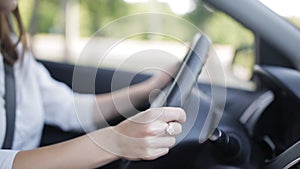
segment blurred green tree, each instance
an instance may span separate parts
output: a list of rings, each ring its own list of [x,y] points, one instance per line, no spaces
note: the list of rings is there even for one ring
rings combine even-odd
[[[80,4],[81,14],[80,18],[81,24],[82,35],[90,35],[95,32],[101,27],[107,23],[113,20],[128,14],[129,12],[129,5],[125,2],[122,0],[79,0]]]
[[[291,17],[287,19],[292,23],[299,29],[300,29],[300,18],[298,17]]]
[[[191,22],[196,26],[202,30],[205,28],[206,23],[209,18],[213,16],[214,12],[212,11],[206,6],[202,3],[202,0],[194,0],[196,5],[195,10],[185,15],[184,18]]]
[[[183,16],[183,17],[210,36],[215,43],[226,44],[230,44],[236,47],[240,45],[245,45],[253,43],[253,35],[234,20],[222,13],[211,10],[204,5],[201,0],[194,0],[196,5],[195,10]],[[80,32],[81,36],[90,36],[100,28],[112,21],[121,17],[139,12],[150,12],[154,10],[150,3],[145,3],[129,4],[122,0],[78,0],[80,11]],[[20,1],[22,15],[25,21],[25,26],[31,34],[42,33],[64,33],[64,18],[66,1],[73,1],[71,0],[29,0],[25,1]],[[172,14],[171,10],[168,8],[167,4],[155,2],[158,12],[160,12]],[[121,29],[131,29],[132,27],[136,27],[139,25],[124,25]],[[188,35],[185,37],[192,37],[187,30],[181,30]],[[168,25],[164,25],[165,29],[173,29],[172,27],[168,28]],[[177,29],[182,29],[178,27]]]
[[[185,18],[202,30],[206,34],[212,39],[214,43],[221,44],[229,44],[235,47],[251,45],[254,39],[252,33],[245,28],[233,19],[225,14],[221,12],[216,11],[202,3],[202,0],[195,0],[196,7],[194,11],[190,13],[185,15]]]
[[[31,17],[32,18],[29,27],[31,29],[30,32],[37,33],[62,33],[63,31],[63,18],[61,15],[62,5],[62,0],[50,0],[52,1],[46,0],[35,0],[39,3],[34,3],[33,14]],[[38,22],[38,24],[34,23]]]
[[[241,46],[247,46],[252,45],[254,41],[254,37],[252,32],[245,28],[244,26],[237,22],[233,19],[225,14],[221,12],[215,12],[212,17],[209,18],[206,23],[204,29],[206,34],[211,37],[214,42],[214,43],[221,44],[229,44],[237,48]]]

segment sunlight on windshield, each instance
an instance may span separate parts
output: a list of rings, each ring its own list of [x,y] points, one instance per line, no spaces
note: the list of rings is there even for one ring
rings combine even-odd
[[[286,0],[282,1],[270,0],[259,0],[268,7],[273,10],[280,15],[288,17],[299,17],[300,19],[300,11],[299,9],[300,5],[300,1],[298,0]]]
[[[300,1],[298,0],[287,0],[283,1],[265,0],[260,0],[262,3],[278,14],[282,16],[288,20],[291,23],[300,29],[300,9],[299,11]]]
[[[132,3],[141,3],[150,2],[155,3],[156,1],[159,2],[167,3],[172,11],[177,14],[179,15],[183,15],[194,10],[195,8],[195,2],[192,0],[159,0],[124,0],[125,2]]]

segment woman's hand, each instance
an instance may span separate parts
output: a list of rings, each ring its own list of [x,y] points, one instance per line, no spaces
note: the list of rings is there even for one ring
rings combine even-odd
[[[172,78],[175,78],[175,76],[178,71],[180,64],[178,63],[173,65],[172,65],[166,68],[167,69],[162,69],[158,71],[154,74],[154,76],[149,79],[149,82],[146,81],[146,82],[150,88],[150,90],[158,89],[162,89],[163,88],[170,82]]]
[[[164,155],[168,153],[170,148],[175,145],[176,141],[174,136],[180,134],[182,131],[182,124],[186,119],[186,115],[184,111],[180,108],[157,108],[153,109],[149,109],[134,116],[126,120],[114,127],[110,127],[104,135],[100,136],[95,135],[92,137],[99,138],[97,140],[98,145],[108,152],[109,152],[121,158],[125,158],[131,160],[152,160]]]
[[[114,127],[115,131],[118,136],[116,140],[115,140],[119,150],[120,156],[133,160],[139,159],[148,160],[156,159],[157,158],[168,153],[170,148],[174,146],[176,142],[174,135],[178,135],[182,132],[182,128],[181,124],[186,120],[186,114],[182,109],[178,108],[157,108],[155,109],[150,109],[135,116],[125,121]],[[173,131],[170,133],[166,132],[170,124]]]

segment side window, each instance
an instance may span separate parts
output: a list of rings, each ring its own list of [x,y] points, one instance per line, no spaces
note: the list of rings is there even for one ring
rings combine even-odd
[[[187,25],[191,25],[207,34],[212,40],[213,46],[224,69],[228,85],[240,87],[245,86],[242,82],[246,82],[251,78],[251,74],[254,61],[254,54],[253,49],[254,37],[252,33],[234,20],[227,16],[223,13],[215,11],[209,8],[200,1],[196,0],[175,1],[173,0],[91,0],[30,0],[26,1],[20,1],[20,7],[24,22],[27,29],[31,36],[31,46],[34,53],[37,58],[60,62],[76,63],[81,65],[106,68],[120,68],[130,71],[140,71],[146,65],[164,66],[182,59],[187,51],[189,43],[196,31],[190,29]],[[134,36],[131,36],[119,43],[117,47],[110,51],[112,54],[99,64],[102,57],[107,55],[105,48],[106,45],[123,36],[122,33],[133,31],[139,32]],[[165,17],[163,18],[156,16],[145,18],[136,16],[145,13],[163,13]],[[170,36],[164,36],[165,31],[170,34],[180,32],[180,40]],[[162,32],[162,34],[150,34],[151,31]],[[127,19],[133,16],[139,20]],[[91,43],[97,44],[93,49]],[[110,29],[109,25],[117,25]],[[174,18],[168,20],[167,16]],[[124,60],[129,62],[124,64]],[[185,22],[189,24],[181,24]]]
[[[300,6],[300,2],[297,0],[276,1],[269,0],[260,0],[264,5],[271,9],[275,12],[288,20],[289,22],[295,26],[300,29],[300,12],[298,7]]]

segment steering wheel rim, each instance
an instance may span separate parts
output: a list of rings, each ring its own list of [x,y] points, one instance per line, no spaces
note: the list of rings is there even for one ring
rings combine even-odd
[[[183,107],[184,102],[189,95],[194,85],[195,85],[203,67],[207,59],[210,46],[210,41],[208,37],[199,33],[195,35],[193,42],[189,51],[185,57],[177,74],[173,82],[166,86],[159,95],[155,98],[151,104],[151,108],[167,106],[165,107]]]

